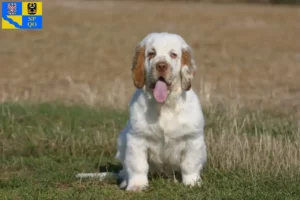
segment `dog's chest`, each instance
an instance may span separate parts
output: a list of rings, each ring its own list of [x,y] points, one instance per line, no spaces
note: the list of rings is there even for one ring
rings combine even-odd
[[[184,140],[178,139],[178,140],[171,138],[167,136],[163,136],[158,140],[150,140],[148,148],[148,154],[150,163],[154,164],[158,168],[162,169],[165,167],[175,169],[179,168],[181,160],[185,150],[186,143]]]
[[[153,140],[163,140],[168,141],[178,137],[178,133],[183,125],[184,122],[180,119],[180,113],[174,112],[174,110],[169,109],[165,108],[161,108],[161,112],[155,112],[151,113],[149,117],[151,118],[150,121],[152,122],[147,124],[148,128],[145,130],[149,130],[149,137],[152,137]]]
[[[164,166],[167,164],[173,168],[180,165],[181,156],[184,151],[186,143],[184,139],[184,131],[180,129],[185,126],[184,125],[183,121],[178,117],[178,113],[164,109],[157,118],[155,123],[149,124],[150,128],[149,127],[150,133],[148,134],[149,140],[149,156],[150,162],[154,164],[159,167]]]

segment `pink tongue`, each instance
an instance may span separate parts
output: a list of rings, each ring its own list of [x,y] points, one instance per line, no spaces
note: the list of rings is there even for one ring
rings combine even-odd
[[[168,95],[168,92],[166,83],[162,81],[158,80],[155,86],[154,91],[153,93],[156,100],[161,103],[165,101]]]

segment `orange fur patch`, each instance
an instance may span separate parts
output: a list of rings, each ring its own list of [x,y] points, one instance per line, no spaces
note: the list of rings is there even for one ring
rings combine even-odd
[[[187,50],[183,49],[182,51],[181,66],[181,67],[186,66],[188,66],[189,70],[190,71],[191,71],[192,64],[191,59],[191,53]],[[191,80],[191,78],[189,74],[187,74],[191,72],[188,72],[182,73],[181,71],[181,81],[182,89],[186,90],[186,91],[190,89],[192,85]]]
[[[145,59],[145,47],[137,47],[136,50],[133,60],[132,73],[132,77],[134,84],[137,88],[143,88],[143,87],[145,83],[145,69],[144,65]]]
[[[184,50],[182,52],[182,58],[181,61],[183,67],[185,65],[190,66],[191,64],[191,55],[188,51]]]

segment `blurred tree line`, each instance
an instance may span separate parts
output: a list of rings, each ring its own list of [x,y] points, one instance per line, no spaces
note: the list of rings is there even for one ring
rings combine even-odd
[[[174,1],[193,2],[207,2],[224,3],[254,3],[271,4],[295,4],[293,5],[299,4],[300,6],[300,0],[143,0],[146,1]],[[123,0],[118,0],[121,1],[125,1]]]
[[[300,0],[269,0],[271,4],[272,3],[277,4],[275,3],[280,4],[278,3],[287,4],[300,4]]]

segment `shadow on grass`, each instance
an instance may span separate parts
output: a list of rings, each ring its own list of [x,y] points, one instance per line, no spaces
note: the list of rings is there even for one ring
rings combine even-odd
[[[107,163],[106,163],[102,165],[99,166],[99,171],[100,173],[104,172],[108,172],[119,173],[119,172],[122,168],[122,165],[120,164],[116,164],[109,162]]]
[[[164,173],[156,172],[150,172],[148,173],[148,177],[149,181],[151,181],[159,179],[165,179],[176,178],[177,181],[181,182],[182,180],[181,173],[177,171],[175,171],[171,176]],[[103,164],[98,167],[99,169],[99,173],[109,172],[118,174],[122,169],[122,165],[121,164],[117,164],[110,162],[106,162],[108,163]],[[118,186],[120,184],[121,180],[122,179],[118,179],[117,182]]]

